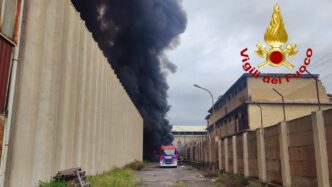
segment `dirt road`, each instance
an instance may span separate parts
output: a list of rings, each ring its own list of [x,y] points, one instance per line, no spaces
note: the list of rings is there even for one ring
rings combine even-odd
[[[179,166],[176,168],[160,168],[159,165],[155,164],[150,164],[152,165],[147,166],[144,170],[136,172],[136,174],[138,182],[138,187],[164,187],[175,186],[178,181],[178,183],[182,182],[185,186],[196,187],[207,187],[209,183],[209,179],[205,178],[200,174],[198,170],[195,169],[190,166]]]

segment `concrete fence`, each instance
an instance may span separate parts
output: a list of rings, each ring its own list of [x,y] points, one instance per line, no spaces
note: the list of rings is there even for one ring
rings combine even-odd
[[[3,154],[1,167],[6,169],[1,174],[5,179],[4,186],[21,187],[37,186],[40,180],[45,181],[49,180],[60,170],[76,167],[81,167],[90,175],[98,174],[116,167],[120,167],[136,159],[142,161],[143,139],[143,120],[100,49],[73,6],[69,0],[31,0],[25,2],[22,32],[22,42],[15,86],[15,94],[13,110],[11,119],[7,120],[5,126],[10,129],[10,133],[5,135],[5,140],[10,139],[4,146],[7,151]]]
[[[221,139],[217,142],[211,142],[217,146],[217,159],[210,162],[206,159],[202,159],[194,160],[202,166],[217,163],[217,167],[221,170],[231,173],[244,175],[246,177],[259,179],[261,182],[286,186],[306,186],[311,187],[315,186],[324,187],[329,187],[332,183],[332,109],[328,110],[315,112],[310,115],[289,121],[280,123],[267,128],[248,131]],[[195,154],[202,155],[201,151],[206,154],[206,148],[199,146],[202,145],[208,147],[209,140],[192,143],[187,145],[186,150],[191,153],[190,150],[195,149],[200,150]],[[187,153],[188,159],[195,157]]]

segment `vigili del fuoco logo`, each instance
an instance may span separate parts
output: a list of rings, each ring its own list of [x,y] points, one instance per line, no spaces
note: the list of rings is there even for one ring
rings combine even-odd
[[[270,23],[264,35],[264,39],[268,47],[260,43],[256,45],[257,47],[255,54],[265,60],[257,65],[258,69],[256,69],[249,61],[250,59],[248,53],[247,55],[248,48],[243,49],[240,53],[242,57],[242,66],[244,70],[249,73],[254,77],[258,78],[261,72],[258,70],[263,68],[268,65],[277,68],[283,66],[293,70],[295,66],[291,63],[291,57],[295,56],[298,52],[296,49],[296,44],[286,44],[288,40],[288,35],[284,26],[283,20],[280,11],[279,7],[276,3],[274,9]],[[291,78],[297,78],[306,71],[307,67],[310,63],[310,59],[312,55],[312,49],[308,48],[306,52],[306,56],[302,65],[298,68],[296,72],[287,74],[283,77],[271,77],[268,75],[263,77],[263,82],[268,83],[276,84],[280,84],[284,81],[289,82]]]

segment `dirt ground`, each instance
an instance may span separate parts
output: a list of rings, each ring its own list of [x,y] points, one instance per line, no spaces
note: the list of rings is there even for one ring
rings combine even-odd
[[[138,187],[162,187],[177,186],[200,187],[208,187],[211,179],[206,178],[196,169],[190,166],[179,166],[176,168],[160,168],[158,164],[155,163],[148,166],[144,169],[135,173],[136,175]]]

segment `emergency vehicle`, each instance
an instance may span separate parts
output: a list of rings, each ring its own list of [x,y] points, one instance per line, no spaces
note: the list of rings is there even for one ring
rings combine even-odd
[[[177,146],[172,146],[168,145],[170,146],[161,146],[160,153],[160,167],[177,167],[178,153],[176,147]]]

